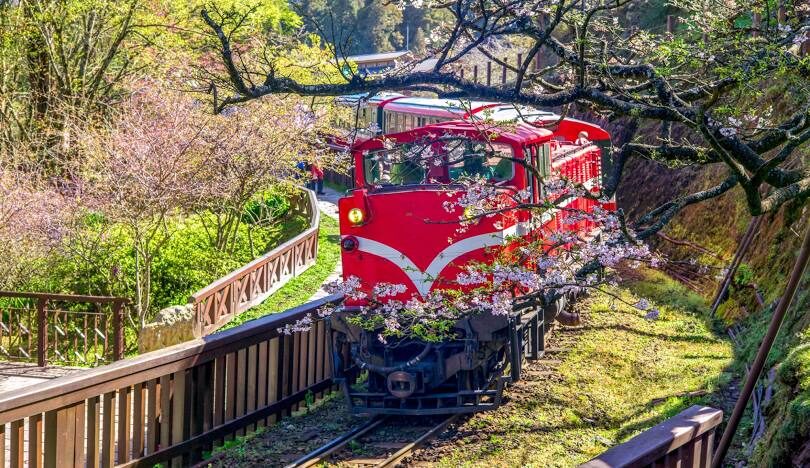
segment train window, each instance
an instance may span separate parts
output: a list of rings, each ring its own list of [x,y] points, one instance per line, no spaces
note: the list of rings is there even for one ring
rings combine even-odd
[[[465,176],[470,177],[480,176],[497,182],[511,180],[514,174],[514,163],[510,159],[513,155],[512,149],[509,145],[503,144],[465,141],[456,143],[449,143],[444,147],[448,154],[448,175],[451,180],[457,180]]]
[[[373,185],[400,185],[419,184],[424,182],[425,176],[425,170],[423,166],[412,160],[403,157],[402,154],[408,152],[406,148],[401,147],[392,151],[383,150],[371,152],[364,157],[364,164],[365,178],[367,183]]]

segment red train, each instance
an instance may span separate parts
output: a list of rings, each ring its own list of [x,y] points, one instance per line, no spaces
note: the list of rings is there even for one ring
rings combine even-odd
[[[388,301],[427,300],[434,291],[466,288],[455,280],[471,263],[490,261],[515,238],[545,236],[561,231],[573,231],[586,236],[594,235],[597,226],[586,218],[573,225],[562,223],[560,211],[539,215],[527,209],[507,209],[517,204],[515,194],[529,202],[538,203],[545,197],[537,177],[563,177],[594,192],[601,186],[603,149],[609,147],[609,135],[598,126],[537,111],[493,103],[463,105],[395,96],[366,103],[365,120],[380,119],[385,135],[369,135],[352,146],[356,188],[339,201],[343,277],[370,294],[376,284],[404,285],[387,294]],[[347,299],[342,310],[332,316],[335,365],[354,413],[395,414],[432,414],[481,411],[499,406],[505,381],[519,379],[523,357],[536,358],[542,353],[546,329],[565,304],[564,296],[550,298],[540,306],[533,304],[506,315],[484,310],[454,322],[453,338],[437,344],[411,338],[381,343],[374,330],[364,329],[350,319],[366,304],[366,298]],[[459,230],[460,213],[446,206],[465,194],[458,181],[472,177],[487,180],[509,205],[494,215],[483,216]],[[598,202],[588,197],[569,198],[562,207],[589,212]],[[361,372],[367,372],[367,380],[360,386],[353,384]],[[497,122],[512,121],[519,112],[525,119],[505,126]],[[530,163],[538,172],[529,171],[521,162]],[[583,131],[591,141],[583,140]]]

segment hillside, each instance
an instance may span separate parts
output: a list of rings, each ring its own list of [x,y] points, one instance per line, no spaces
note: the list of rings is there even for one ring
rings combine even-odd
[[[810,370],[807,348],[810,341],[810,318],[805,314],[810,308],[810,274],[806,273],[798,294],[781,330],[768,361],[762,387],[774,395],[764,407],[765,428],[756,441],[756,447],[751,449],[753,415],[750,408],[736,439],[734,458],[749,461],[750,466],[801,466],[808,462],[810,417],[807,410]],[[735,346],[734,378],[741,380],[747,363],[751,362],[767,326],[772,310],[782,291],[810,218],[810,210],[806,200],[784,206],[776,215],[766,217],[746,256],[726,299],[719,307],[718,314],[726,326],[737,331],[738,342]],[[690,247],[659,240],[656,246],[672,258],[683,259],[693,258],[724,267],[729,264],[750,218],[742,203],[741,193],[736,190],[710,202],[686,208],[664,231],[672,238],[688,241],[718,253],[725,261],[710,258]],[[710,186],[721,175],[712,167],[700,170],[694,168],[670,169],[652,161],[634,160],[627,168],[623,190],[618,193],[619,206],[633,214],[638,214],[675,195],[684,194]],[[711,300],[717,288],[717,280],[710,275],[702,278],[704,296]],[[759,306],[752,286],[754,284],[764,298],[765,307]]]

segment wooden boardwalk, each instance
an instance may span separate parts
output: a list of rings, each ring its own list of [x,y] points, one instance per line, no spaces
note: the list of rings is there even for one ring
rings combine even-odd
[[[40,367],[32,363],[0,362],[0,393],[10,392],[32,386],[53,379],[67,375],[73,374],[88,370],[84,368],[79,368],[52,366]],[[11,448],[10,431],[6,429],[5,434],[3,461],[3,466],[8,466],[11,459]],[[28,463],[28,420],[26,419],[24,426],[25,433],[24,444],[25,449],[24,458]]]
[[[59,377],[72,374],[86,370],[82,368],[77,368],[54,366],[39,367],[36,364],[26,363],[0,362],[0,393],[8,392],[26,387]]]

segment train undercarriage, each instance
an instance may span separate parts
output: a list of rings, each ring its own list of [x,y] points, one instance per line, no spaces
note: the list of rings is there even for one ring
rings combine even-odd
[[[332,314],[331,325],[335,380],[341,385],[353,414],[428,415],[477,412],[495,409],[502,404],[505,386],[520,379],[523,361],[541,358],[545,349],[545,337],[555,318],[565,305],[566,301],[563,296],[546,305],[521,308],[510,316],[495,316],[486,311],[460,320],[455,324],[456,339],[434,343],[409,339],[384,343],[378,340],[376,331],[366,331],[347,323],[346,319],[353,311],[348,309]]]

